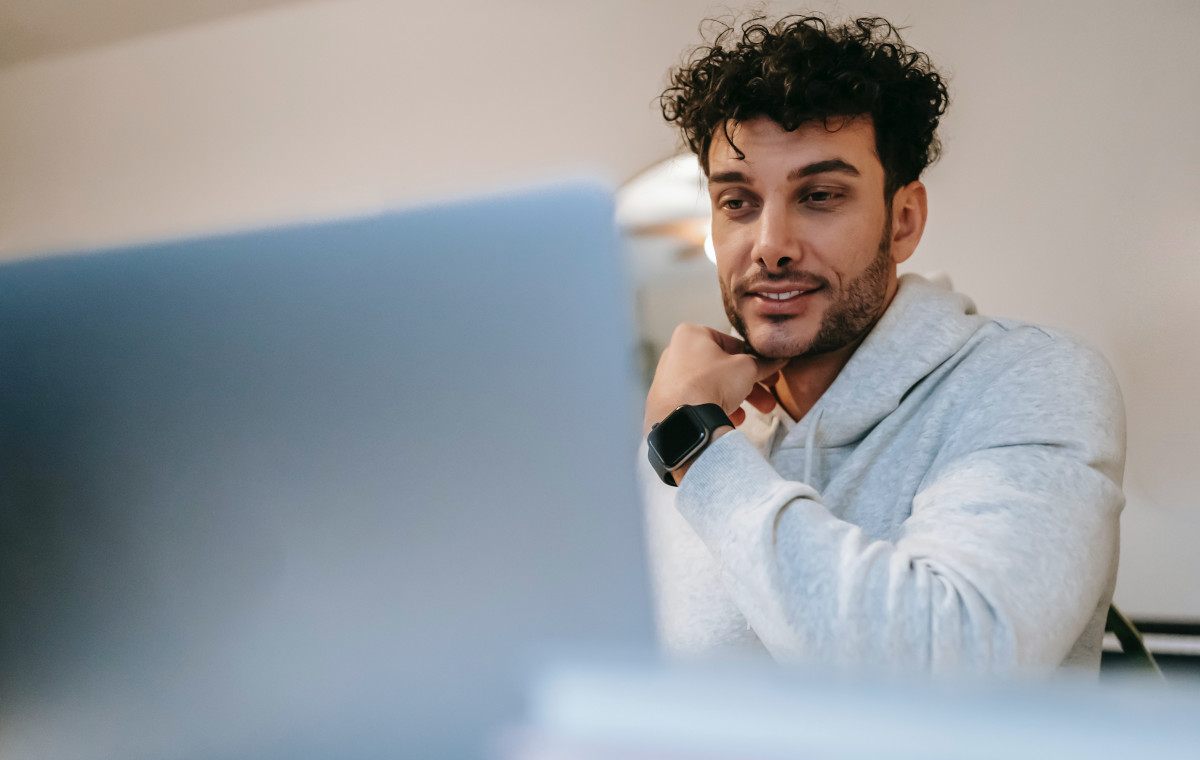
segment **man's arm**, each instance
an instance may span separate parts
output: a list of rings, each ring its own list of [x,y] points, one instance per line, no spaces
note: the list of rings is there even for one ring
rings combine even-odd
[[[1109,581],[1116,558],[1124,432],[1119,392],[1102,358],[1069,344],[1053,343],[1009,367],[979,399],[979,408],[992,408],[992,414],[964,414],[917,495],[898,541],[868,541],[859,528],[833,516],[810,485],[784,480],[740,434],[728,434],[697,459],[680,488],[676,506],[717,559],[724,586],[769,651],[779,659],[808,658],[939,670],[1056,668],[1086,625]]]

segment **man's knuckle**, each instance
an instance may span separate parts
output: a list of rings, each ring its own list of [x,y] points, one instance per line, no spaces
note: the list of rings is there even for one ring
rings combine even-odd
[[[673,337],[685,337],[695,334],[698,326],[691,323],[684,322],[677,325],[673,332]]]

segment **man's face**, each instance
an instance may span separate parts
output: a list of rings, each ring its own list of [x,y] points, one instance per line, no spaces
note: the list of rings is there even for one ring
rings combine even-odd
[[[896,262],[890,253],[891,211],[884,197],[884,171],[875,150],[875,132],[869,119],[858,118],[838,124],[806,123],[790,133],[767,117],[730,125],[731,138],[746,157],[741,159],[719,129],[709,152],[709,188],[713,211],[713,239],[725,309],[733,327],[746,339],[754,353],[767,358],[786,358],[827,353],[854,343],[868,331],[893,297],[896,287]]]

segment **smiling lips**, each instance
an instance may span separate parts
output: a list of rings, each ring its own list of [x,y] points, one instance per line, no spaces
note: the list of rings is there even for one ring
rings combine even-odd
[[[766,314],[798,314],[806,309],[808,303],[811,299],[807,297],[822,289],[820,285],[816,286],[805,286],[788,290],[751,290],[745,295],[754,299],[760,312]]]

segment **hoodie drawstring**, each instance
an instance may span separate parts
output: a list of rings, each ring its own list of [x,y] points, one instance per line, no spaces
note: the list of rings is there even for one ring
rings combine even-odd
[[[805,448],[805,457],[804,482],[811,485],[811,480],[814,452],[817,428],[820,420],[823,413],[823,409],[818,408],[807,433]]]

